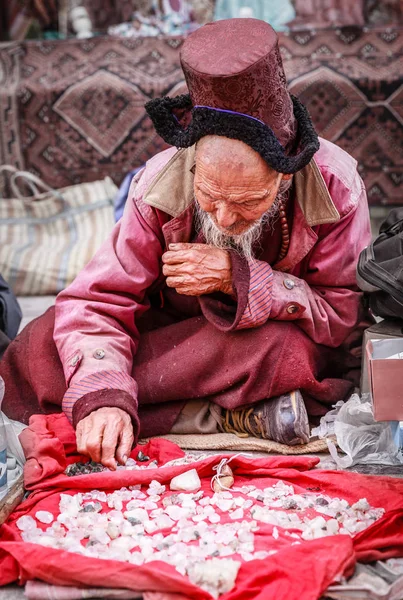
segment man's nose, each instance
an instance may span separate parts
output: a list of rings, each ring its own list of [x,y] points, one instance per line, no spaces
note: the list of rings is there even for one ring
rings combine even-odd
[[[235,224],[237,220],[237,216],[235,212],[231,211],[228,207],[222,205],[217,208],[216,214],[216,220],[218,225],[223,228],[228,228]]]

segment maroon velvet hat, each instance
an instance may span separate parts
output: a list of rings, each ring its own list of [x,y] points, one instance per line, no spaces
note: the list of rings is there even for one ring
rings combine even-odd
[[[167,143],[181,147],[189,147],[205,135],[214,134],[242,140],[253,148],[278,172],[293,173],[305,167],[319,147],[318,138],[306,109],[298,100],[289,94],[278,45],[277,35],[270,25],[263,21],[252,19],[229,19],[206,24],[188,37],[181,50],[181,62],[190,94],[170,99],[166,97],[148,102],[145,107],[158,132]],[[174,114],[177,109],[192,110],[192,118],[188,127],[183,128]]]

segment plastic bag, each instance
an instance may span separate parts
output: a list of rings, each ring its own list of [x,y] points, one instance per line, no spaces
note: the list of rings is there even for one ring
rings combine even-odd
[[[369,394],[365,394],[361,397],[354,393],[351,398],[341,407],[334,422],[334,431],[339,447],[347,456],[340,456],[337,452],[336,446],[331,440],[327,440],[330,454],[339,468],[347,468],[357,464],[372,464],[395,465],[402,462],[398,447],[394,443],[390,422],[375,422]]]
[[[338,414],[341,408],[344,404],[344,401],[338,401],[333,407],[333,409],[329,411],[322,417],[321,417],[319,426],[312,429],[310,437],[318,437],[322,439],[335,434],[334,428],[334,424]]]
[[[19,440],[19,435],[26,425],[10,419],[0,410],[0,421],[3,424],[6,440],[7,470],[7,485],[0,495],[2,498],[22,473],[25,462],[25,458],[22,446]],[[0,376],[0,409],[3,397],[4,397],[4,381]]]

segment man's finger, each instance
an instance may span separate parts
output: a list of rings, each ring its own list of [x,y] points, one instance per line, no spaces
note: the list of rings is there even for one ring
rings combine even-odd
[[[169,277],[166,279],[166,283],[168,287],[176,288],[184,285],[188,286],[191,282],[190,283],[190,278],[187,276],[182,276],[178,277]]]
[[[186,250],[193,247],[198,246],[196,245],[200,246],[200,244],[185,243],[176,242],[178,243],[173,243],[169,244],[169,250],[175,250],[173,251],[182,250]]]
[[[120,437],[123,425],[122,421],[119,421],[117,425],[116,420],[108,421],[108,422],[104,430],[104,433],[102,441],[101,462],[104,466],[108,467],[114,470],[116,469],[116,464],[115,455],[119,437]]]
[[[77,426],[76,431],[76,439],[77,451],[81,454],[88,455],[87,444],[87,439],[92,429],[92,416],[88,416],[80,421]]]
[[[119,444],[116,453],[116,458],[120,464],[125,464],[128,457],[131,451],[134,440],[133,429],[131,422],[128,422],[121,433]]]
[[[179,251],[177,252],[167,252],[162,256],[162,260],[164,264],[174,265],[179,264],[190,261],[194,258],[195,253],[191,251]]]
[[[89,455],[92,460],[96,462],[101,462],[101,448],[102,440],[104,432],[106,425],[105,421],[98,421],[94,418],[93,425],[86,435],[84,431],[84,438],[83,443],[86,447],[86,451],[85,453]]]
[[[183,265],[169,265],[165,264],[163,267],[162,271],[165,276],[172,276],[179,275],[181,274],[181,270],[183,267]]]
[[[77,451],[78,453],[82,453],[82,433],[83,425],[81,420],[77,425],[76,430],[76,443]]]
[[[207,250],[214,247],[207,244],[195,243],[171,243],[173,244],[169,244],[169,250],[177,251],[181,250],[200,249]]]
[[[189,276],[193,277],[198,268],[197,265],[199,263],[183,263],[180,265],[164,265],[163,270],[163,274],[168,277],[173,277],[184,278],[189,279]]]

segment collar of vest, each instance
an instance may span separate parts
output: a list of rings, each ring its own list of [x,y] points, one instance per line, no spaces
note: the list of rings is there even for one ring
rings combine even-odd
[[[164,212],[173,217],[177,217],[185,211],[194,201],[194,179],[195,157],[195,146],[178,150],[151,183],[144,196],[143,201],[147,204]],[[305,217],[307,223],[310,227],[337,222],[341,217],[333,202],[321,172],[314,157],[307,166],[293,176],[293,183],[295,190],[295,196]]]

